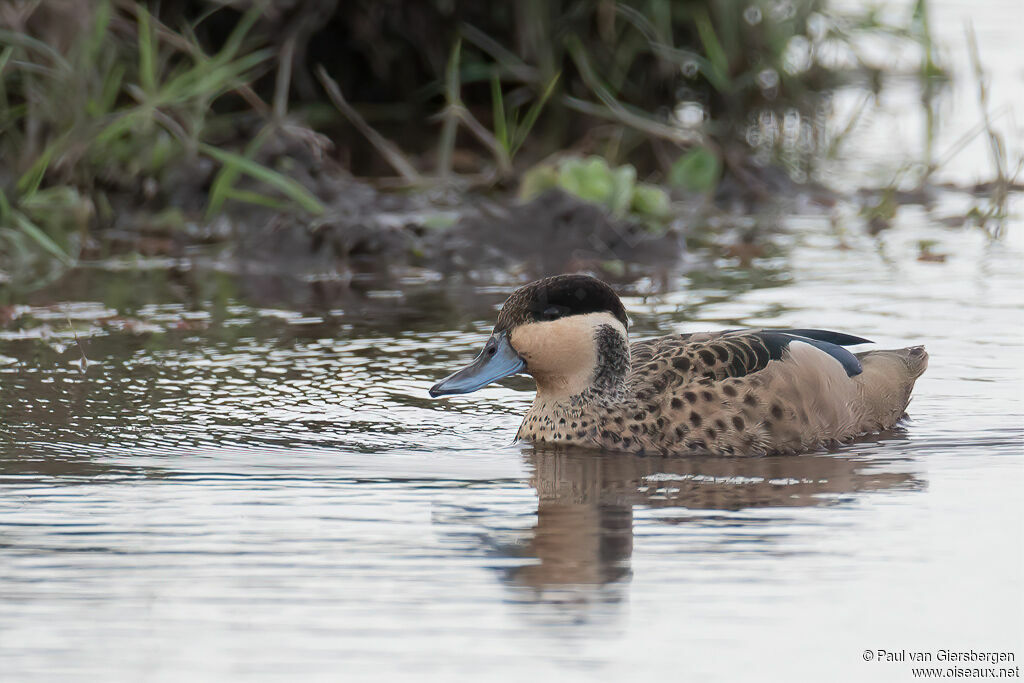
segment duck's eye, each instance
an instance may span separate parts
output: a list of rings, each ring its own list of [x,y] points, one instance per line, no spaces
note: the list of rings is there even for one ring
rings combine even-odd
[[[552,305],[543,310],[541,317],[546,320],[553,320],[563,316],[568,313],[568,309],[563,306]]]
[[[489,356],[493,356],[496,352],[496,347],[494,346],[489,346],[485,351],[486,355]]]

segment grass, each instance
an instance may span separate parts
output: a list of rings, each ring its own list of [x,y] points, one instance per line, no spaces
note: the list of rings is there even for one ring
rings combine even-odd
[[[184,176],[197,187],[201,208],[184,218],[206,222],[240,204],[309,217],[325,213],[325,201],[273,162],[289,129],[311,121],[333,141],[348,170],[385,186],[424,189],[447,186],[505,189],[530,178],[597,197],[614,211],[665,218],[666,192],[710,198],[729,177],[757,193],[763,173],[807,178],[814,159],[836,151],[845,133],[798,151],[784,133],[784,121],[817,122],[829,92],[839,84],[877,74],[856,50],[860,33],[885,34],[920,46],[922,82],[937,82],[945,76],[931,30],[928,0],[916,0],[903,25],[885,25],[874,8],[852,17],[831,11],[824,0],[716,0],[702,4],[669,0],[523,0],[517,4],[440,0],[396,4],[383,13],[374,0],[340,3],[327,22],[312,2],[285,18],[272,3],[256,3],[246,12],[218,3],[189,16],[179,3],[150,4],[128,0],[88,0],[62,16],[44,3],[23,3],[0,14],[9,23],[0,27],[0,275],[22,279],[54,277],[127,212],[139,208],[157,215],[179,209],[174,198]],[[837,67],[821,57],[839,46],[855,56],[855,63]]]
[[[528,138],[541,112],[557,86],[560,74],[555,74],[537,99],[529,107],[520,120],[521,106],[506,106],[499,74],[496,69],[492,74],[491,84],[493,121],[495,136],[509,161],[513,160],[517,153]]]
[[[253,160],[254,145],[241,155],[218,147],[243,114],[253,114],[253,107],[237,94],[268,68],[273,52],[249,37],[260,13],[256,9],[242,15],[219,49],[211,55],[204,51],[189,27],[179,33],[170,32],[142,5],[131,6],[131,13],[118,11],[110,1],[99,1],[90,16],[91,25],[78,34],[65,53],[24,32],[0,28],[0,154],[7,162],[3,171],[14,178],[0,186],[0,238],[12,260],[24,270],[33,251],[66,265],[74,262],[90,231],[113,223],[112,206],[122,197],[147,193],[143,185],[155,186],[157,194],[165,193],[164,181],[177,166],[205,155],[221,167],[208,200],[210,215],[221,209],[228,200],[320,213],[324,210],[319,200],[294,180]],[[235,180],[242,174],[260,182],[260,192],[235,188]]]

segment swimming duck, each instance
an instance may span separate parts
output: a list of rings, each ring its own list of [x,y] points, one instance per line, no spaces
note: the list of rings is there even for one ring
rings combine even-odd
[[[587,275],[560,275],[533,282],[516,290],[501,307],[493,332],[474,362],[432,386],[430,396],[471,393],[499,379],[525,371],[536,380],[537,394],[516,436],[539,445],[564,445],[633,453],[749,455],[804,452],[893,427],[904,416],[915,381],[928,366],[924,346],[853,353],[844,347],[870,342],[864,338],[820,329],[744,329],[667,336],[629,343],[625,307],[606,283]]]

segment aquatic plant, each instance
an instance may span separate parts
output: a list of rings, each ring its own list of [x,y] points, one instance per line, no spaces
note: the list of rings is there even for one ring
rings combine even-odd
[[[0,4],[0,272],[50,277],[86,249],[102,249],[102,228],[140,231],[127,216],[136,210],[171,218],[167,225],[206,221],[240,203],[305,219],[324,212],[330,191],[316,185],[320,156],[333,141],[333,162],[384,187],[469,189],[554,186],[607,206],[614,214],[663,220],[671,208],[667,195],[713,197],[730,178],[734,189],[764,198],[778,176],[800,181],[811,177],[814,159],[837,146],[819,134],[824,98],[837,83],[877,69],[861,61],[855,48],[858,34],[877,31],[922,45],[922,77],[935,78],[943,73],[929,24],[927,0],[918,0],[903,27],[883,24],[872,9],[855,16],[830,10],[825,0],[717,0],[705,4],[664,0],[527,0],[517,3],[479,3],[462,0],[316,2],[148,3],[129,0]],[[297,145],[313,152],[296,161]]]
[[[181,169],[204,156],[221,166],[208,200],[215,210],[228,199],[284,206],[274,195],[314,214],[323,210],[318,200],[301,185],[281,173],[252,161],[265,136],[257,135],[242,154],[220,149],[216,143],[234,135],[240,116],[262,103],[252,91],[244,93],[253,103],[220,110],[221,101],[238,94],[265,69],[272,52],[246,41],[259,12],[243,15],[218,51],[208,55],[191,34],[170,32],[141,5],[130,5],[131,12],[118,12],[113,3],[105,0],[80,6],[41,7],[38,2],[7,10],[0,38],[0,156],[4,159],[0,184],[0,253],[24,270],[33,250],[65,264],[73,262],[93,226],[112,224],[117,205],[148,203],[160,209],[160,196],[171,192],[168,182],[180,182]],[[259,193],[234,188],[232,181],[242,174],[263,183]],[[86,30],[70,32],[61,21],[81,20]]]
[[[636,182],[636,169],[628,164],[612,168],[604,158],[592,156],[585,159],[574,157],[564,157],[554,164],[542,164],[528,170],[523,176],[518,197],[524,200],[529,200],[548,190],[556,188],[584,200],[605,206],[612,214],[620,217],[629,214],[641,219],[657,222],[666,220],[670,213],[670,200],[665,190],[656,185]]]

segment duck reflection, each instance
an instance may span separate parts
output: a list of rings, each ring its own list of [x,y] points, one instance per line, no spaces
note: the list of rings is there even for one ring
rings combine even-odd
[[[598,586],[629,578],[633,543],[634,507],[733,511],[750,508],[824,506],[847,500],[850,495],[871,491],[922,488],[923,482],[909,473],[875,471],[871,463],[858,456],[822,454],[752,458],[694,457],[689,458],[529,450],[524,454],[533,470],[531,483],[538,493],[537,523],[524,547],[525,555],[538,561],[512,571],[512,583],[539,589],[581,585]],[[704,520],[705,516],[670,520],[679,523]]]

